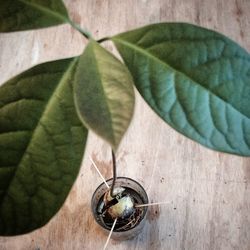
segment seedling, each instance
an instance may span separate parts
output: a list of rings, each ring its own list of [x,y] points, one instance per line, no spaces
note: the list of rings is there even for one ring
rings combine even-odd
[[[0,234],[5,236],[28,233],[46,224],[62,206],[77,176],[81,163],[88,131],[91,130],[109,143],[113,151],[113,162],[121,140],[129,125],[133,115],[135,99],[134,86],[152,109],[169,125],[187,137],[213,150],[244,156],[250,156],[250,57],[248,52],[230,39],[214,31],[186,23],[160,23],[147,26],[110,37],[106,37],[96,41],[93,36],[71,20],[62,1],[58,0],[41,1],[37,0],[0,1],[0,32],[18,31],[41,28],[67,23],[80,32],[89,42],[82,54],[76,57],[40,64],[14,77],[1,86],[0,91]],[[132,195],[124,194],[127,190],[116,192],[123,197],[114,197],[112,191],[116,183],[115,168],[109,192],[106,186],[105,196],[100,213],[104,213],[111,216],[114,230],[118,227],[121,219],[126,220],[139,211],[144,211],[146,201],[137,204]],[[108,40],[113,42],[123,60],[123,63],[101,45]],[[132,218],[126,225],[131,225],[134,220]],[[117,203],[107,208],[113,200]]]

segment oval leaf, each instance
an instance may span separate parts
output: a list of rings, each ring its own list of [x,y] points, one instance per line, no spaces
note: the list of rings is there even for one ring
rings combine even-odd
[[[225,152],[247,156],[250,156],[250,56],[244,49],[226,37],[216,32],[189,24],[179,23],[163,23],[153,25],[118,35],[112,38],[121,55],[133,76],[135,84],[143,97],[158,115],[170,125],[178,131],[192,139],[212,149]]]
[[[110,53],[100,46],[97,42],[91,41],[86,48],[82,56],[80,57],[76,73],[74,88],[75,101],[78,113],[79,116],[85,126],[91,129],[111,144],[112,148],[116,151],[121,139],[127,128],[133,115],[134,103],[134,91],[131,77],[129,72],[123,64]]]
[[[87,132],[79,120],[74,107],[72,88],[72,79],[77,59],[67,59],[39,65],[15,77],[0,87],[0,235],[15,235],[29,232],[46,224],[62,205],[66,198],[78,173],[86,140]]]
[[[61,0],[2,0],[0,3],[0,32],[8,32],[25,30],[41,28],[52,26],[68,22],[68,16],[66,8]]]

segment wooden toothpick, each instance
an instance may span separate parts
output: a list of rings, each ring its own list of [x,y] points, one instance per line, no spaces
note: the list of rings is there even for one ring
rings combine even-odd
[[[136,208],[143,207],[152,206],[157,205],[170,204],[170,202],[158,202],[156,203],[151,203],[143,204],[139,204],[135,206]]]
[[[109,189],[110,188],[105,179],[99,170],[97,166],[91,157],[89,155],[89,158],[95,168],[99,175],[100,176],[107,187]]]
[[[106,242],[103,249],[104,250],[106,249],[109,242],[112,234],[117,221],[117,218],[115,219],[109,234]]]

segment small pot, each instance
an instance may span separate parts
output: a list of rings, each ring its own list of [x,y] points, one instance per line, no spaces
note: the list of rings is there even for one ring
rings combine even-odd
[[[128,227],[125,221],[124,222],[125,226],[121,226],[123,222],[122,220],[118,221],[111,236],[112,239],[117,240],[126,240],[131,239],[137,236],[142,230],[145,224],[148,207],[141,207],[136,210],[134,223],[130,223]],[[100,209],[103,205],[103,200],[104,196],[107,191],[107,186],[103,182],[95,191],[92,197],[91,206],[92,212],[95,220],[101,227],[103,232],[108,235],[112,227],[113,221],[108,221],[103,218],[100,213]],[[144,204],[148,203],[148,197],[143,187],[136,181],[126,177],[118,177],[116,180],[115,187],[121,187],[125,188],[126,192],[134,199],[135,203],[140,204]],[[106,181],[110,187],[111,186],[113,178]]]

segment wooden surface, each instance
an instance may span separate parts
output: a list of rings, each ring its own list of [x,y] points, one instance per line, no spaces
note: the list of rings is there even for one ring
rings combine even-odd
[[[118,174],[136,179],[146,188],[151,202],[166,201],[170,204],[150,208],[146,225],[142,234],[136,239],[125,242],[111,241],[108,248],[120,250],[127,249],[181,249],[250,250],[250,159],[215,152],[205,148],[180,135],[158,118],[137,94],[136,109],[133,121],[120,147],[118,154]],[[92,31],[95,37],[100,38],[140,26],[156,22],[184,21],[196,24],[222,32],[250,51],[250,0],[113,0],[67,0],[66,3],[74,20]],[[39,249],[43,250],[102,249],[106,240],[91,216],[90,205],[91,195],[101,181],[90,162],[89,155],[93,158],[106,178],[111,177],[111,161],[110,148],[101,140],[91,133],[79,176],[66,202],[60,211],[44,228],[23,236],[6,238],[0,237],[0,250],[19,250]],[[2,83],[16,74],[38,63],[80,54],[87,41],[66,24],[62,26],[43,30],[0,35],[0,82]]]

